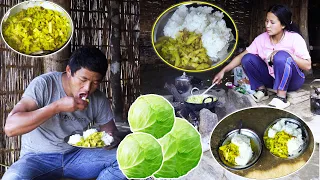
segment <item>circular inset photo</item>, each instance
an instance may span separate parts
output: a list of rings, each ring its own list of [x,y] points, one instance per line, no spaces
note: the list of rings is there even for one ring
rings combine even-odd
[[[179,70],[190,72],[201,72],[210,70],[217,67],[225,62],[233,53],[236,47],[238,40],[238,34],[235,22],[233,20],[224,10],[215,5],[205,2],[193,1],[189,1],[174,5],[163,12],[157,19],[152,28],[152,44],[155,51],[160,58],[168,65]]]
[[[212,132],[210,143],[211,151],[214,158],[222,167],[235,174],[246,178],[259,179],[269,179],[280,178],[294,173],[301,169],[310,160],[315,148],[315,144],[313,135],[310,129],[304,121],[299,117],[285,110],[269,107],[251,107],[253,108],[242,109],[231,114],[222,119],[216,126]]]
[[[6,12],[1,22],[1,36],[7,46],[11,49],[19,54],[29,57],[45,57],[57,53],[66,47],[71,40],[74,29],[73,22],[70,16],[61,6],[49,1],[27,1],[19,3]]]

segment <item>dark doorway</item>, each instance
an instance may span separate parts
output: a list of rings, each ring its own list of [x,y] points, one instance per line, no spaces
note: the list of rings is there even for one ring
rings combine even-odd
[[[309,0],[309,6],[308,4],[309,9],[308,14],[308,24],[309,36],[310,50],[310,54],[312,58],[313,66],[314,69],[320,69],[320,18],[319,20],[320,14],[320,1],[318,0]]]

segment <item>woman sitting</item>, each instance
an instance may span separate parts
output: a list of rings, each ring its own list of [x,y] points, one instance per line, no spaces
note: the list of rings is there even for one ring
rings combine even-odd
[[[249,47],[243,52],[237,56],[213,78],[213,83],[220,83],[225,73],[231,70],[241,64],[245,72],[249,79],[252,90],[256,90],[256,93],[251,95],[256,102],[260,102],[269,98],[266,88],[272,88],[277,91],[276,97],[272,99],[269,105],[274,107],[283,109],[290,105],[286,98],[287,91],[296,91],[302,86],[305,80],[305,76],[302,70],[311,70],[311,59],[306,44],[297,27],[292,23],[291,18],[292,14],[286,6],[280,5],[274,5],[268,9],[265,23],[266,31],[255,38]]]

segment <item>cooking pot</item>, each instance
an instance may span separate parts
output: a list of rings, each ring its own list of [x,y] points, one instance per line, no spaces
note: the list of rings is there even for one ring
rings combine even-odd
[[[193,91],[197,90],[198,91],[200,90],[197,88],[192,88],[190,96],[185,97],[184,102],[187,107],[194,111],[199,111],[204,108],[209,109],[213,109],[216,105],[218,101],[218,98],[216,96],[207,94],[202,95],[198,94],[194,95],[193,92]],[[197,96],[203,96],[199,98],[203,98],[202,102],[200,103],[193,103],[187,102],[188,99],[193,97],[197,98]]]

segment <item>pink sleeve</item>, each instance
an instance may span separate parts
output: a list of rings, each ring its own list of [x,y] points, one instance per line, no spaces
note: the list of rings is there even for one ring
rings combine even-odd
[[[295,55],[301,58],[305,59],[309,59],[311,58],[307,48],[306,43],[302,36],[298,34],[295,37],[293,45],[294,52],[294,56]]]
[[[256,37],[252,43],[251,43],[249,47],[248,47],[245,49],[249,52],[248,53],[254,54],[258,54],[258,49],[257,45],[258,41],[257,43],[258,39],[258,37]]]

